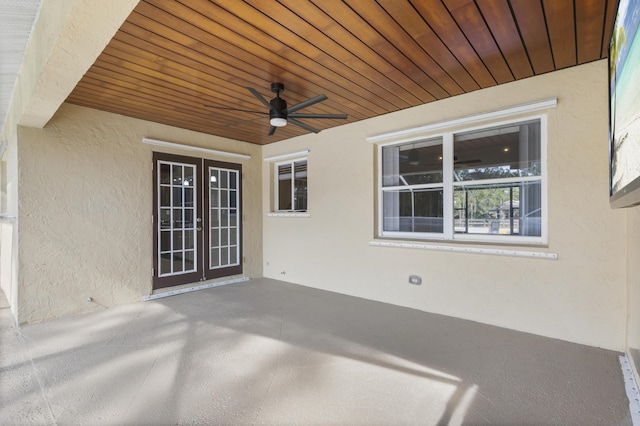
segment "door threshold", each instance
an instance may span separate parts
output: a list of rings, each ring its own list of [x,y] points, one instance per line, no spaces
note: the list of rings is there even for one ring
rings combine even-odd
[[[217,287],[235,283],[248,281],[251,280],[247,277],[238,278],[224,281],[218,281],[177,289],[144,296],[142,298],[143,301],[148,301],[172,296],[185,293]]]

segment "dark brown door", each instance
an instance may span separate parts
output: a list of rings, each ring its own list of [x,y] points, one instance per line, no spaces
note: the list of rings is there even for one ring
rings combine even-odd
[[[154,153],[154,247],[153,288],[156,289],[185,284],[242,273],[241,220],[241,165],[160,153]]]

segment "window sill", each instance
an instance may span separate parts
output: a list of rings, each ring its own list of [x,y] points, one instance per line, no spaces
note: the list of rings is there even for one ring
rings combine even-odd
[[[403,248],[442,251],[464,253],[481,254],[518,257],[537,258],[549,260],[558,260],[557,253],[501,249],[481,248],[477,247],[461,246],[440,245],[434,244],[387,241],[376,240],[369,242],[369,246],[382,247]]]
[[[289,217],[304,218],[308,218],[311,216],[310,213],[304,212],[271,212],[273,213],[269,213],[265,216],[270,217]]]

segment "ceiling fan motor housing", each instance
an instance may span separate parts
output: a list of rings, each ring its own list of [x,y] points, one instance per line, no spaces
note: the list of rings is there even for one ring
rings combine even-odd
[[[270,111],[270,118],[282,118],[286,119],[287,117],[286,111],[287,107],[287,102],[278,96],[277,96],[270,101],[271,108]]]

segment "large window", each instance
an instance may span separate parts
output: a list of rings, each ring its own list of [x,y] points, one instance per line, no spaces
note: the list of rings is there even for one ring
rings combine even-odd
[[[303,212],[307,210],[307,159],[298,159],[296,160],[283,162],[275,164],[275,201],[276,211],[286,211]]]
[[[427,139],[381,146],[379,201],[379,235],[386,237],[517,242],[543,242],[545,238],[543,183],[544,158],[543,153],[543,116],[536,119],[457,132],[449,132]]]

